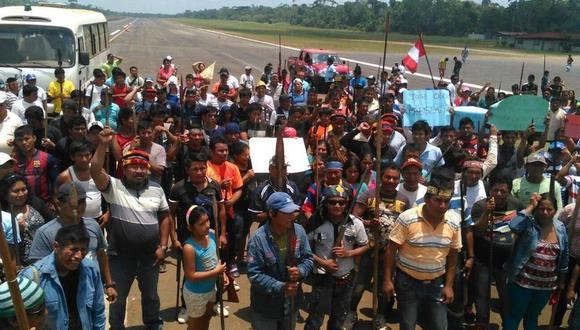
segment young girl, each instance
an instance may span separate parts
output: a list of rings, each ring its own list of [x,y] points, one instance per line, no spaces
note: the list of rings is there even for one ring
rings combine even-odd
[[[557,205],[554,199],[547,194],[540,195],[535,192],[530,199],[530,205],[514,219],[510,221],[509,227],[517,237],[512,254],[506,264],[505,268],[508,274],[508,292],[510,303],[510,310],[504,321],[504,330],[517,330],[520,322],[524,318],[524,329],[536,329],[538,325],[538,317],[553,292],[559,287],[563,288],[568,265],[568,238],[564,224],[554,217],[557,211]]]
[[[208,329],[211,316],[213,312],[213,307],[216,300],[216,286],[217,278],[223,274],[225,269],[225,263],[220,263],[217,256],[217,249],[215,233],[210,227],[210,223],[208,215],[204,208],[193,205],[189,209],[186,215],[189,230],[191,235],[185,242],[183,249],[183,256],[185,280],[183,292],[188,318],[188,330],[199,330]],[[223,279],[226,281],[227,277]]]

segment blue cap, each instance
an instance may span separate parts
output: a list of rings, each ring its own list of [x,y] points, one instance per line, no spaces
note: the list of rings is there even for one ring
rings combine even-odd
[[[563,142],[557,141],[552,141],[549,145],[549,149],[559,149],[561,150],[565,149],[565,146]]]
[[[275,192],[268,198],[266,202],[268,211],[269,210],[279,211],[285,213],[292,213],[297,211],[301,208],[294,203],[292,199],[287,193],[281,192]]]
[[[225,134],[232,134],[239,133],[241,132],[240,128],[238,124],[233,122],[232,122],[225,124]]]
[[[32,80],[36,80],[36,76],[33,74],[28,74],[25,76],[25,80],[27,81]]]

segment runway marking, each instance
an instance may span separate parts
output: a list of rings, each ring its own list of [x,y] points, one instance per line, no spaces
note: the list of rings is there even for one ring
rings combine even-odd
[[[110,33],[110,36],[112,36],[109,40],[110,43],[117,39],[120,36],[129,30],[129,28],[139,19],[134,19],[133,21],[125,25],[124,25],[122,29],[119,29]]]
[[[122,30],[118,29],[110,33],[110,36],[112,36],[120,32]]]
[[[201,28],[197,28],[184,24],[179,25],[185,26],[199,30],[209,33],[230,37],[242,40],[266,45],[274,47],[279,47],[279,45],[274,43],[253,39],[223,32],[207,29]],[[341,57],[341,59],[351,62],[374,68],[379,68],[379,65],[351,58]],[[431,76],[427,74],[419,73],[411,73],[409,72],[405,75],[431,80]],[[481,85],[463,82],[463,86],[466,86],[474,88],[480,89],[484,86]],[[288,46],[282,44],[281,48],[287,49],[287,50],[300,51],[300,48]],[[450,83],[450,79],[444,78],[442,80],[447,83]],[[385,66],[385,70],[391,71],[392,67]],[[507,92],[506,90],[502,90],[503,92]],[[433,77],[436,79],[438,77]]]

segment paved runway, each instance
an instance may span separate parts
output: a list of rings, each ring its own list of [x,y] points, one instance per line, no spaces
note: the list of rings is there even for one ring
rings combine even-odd
[[[255,68],[253,75],[257,80],[265,64],[271,61],[276,67],[278,55],[277,47],[242,40],[212,33],[162,20],[138,19],[124,32],[116,38],[112,44],[112,52],[124,58],[123,68],[127,69],[132,65],[138,66],[142,76],[154,77],[165,56],[171,55],[183,75],[191,71],[191,63],[201,60],[208,64],[216,61],[216,74],[221,66],[227,66],[232,74],[239,76],[246,64]],[[512,56],[505,59],[494,57],[487,59],[479,55],[473,55],[465,67],[466,82],[481,84],[488,80],[495,82],[505,78],[503,85],[507,87],[509,83],[519,81],[519,67],[522,59]],[[165,329],[184,329],[186,326],[176,324],[174,310],[176,286],[175,277],[175,258],[168,257],[167,273],[160,274],[159,287],[162,315],[166,322]],[[250,330],[249,285],[246,275],[242,274],[238,281],[241,287],[239,304],[229,304],[230,317],[226,319],[226,329]],[[140,295],[135,283],[128,299],[127,326],[131,329],[142,329],[141,320]],[[358,316],[364,320],[357,329],[370,329],[369,315],[372,297],[366,293],[359,307],[363,310]],[[348,53],[345,57],[376,63],[381,54],[366,54]],[[424,78],[409,77],[410,86],[420,88],[430,85],[430,81]],[[135,20],[128,18],[111,22],[109,26],[110,33]],[[478,78],[476,69],[494,76],[490,79]],[[402,55],[389,54],[387,64],[391,64]],[[219,329],[219,318],[213,318],[210,329]],[[294,51],[283,49],[282,53],[283,59],[295,53]],[[546,324],[549,316],[546,309],[542,316],[542,324]],[[376,68],[362,66],[365,74],[367,69],[371,72],[376,72]],[[421,72],[427,72],[426,66],[421,62]],[[493,322],[498,323],[498,315],[493,313]],[[549,69],[556,68],[557,63],[551,64]],[[389,324],[394,329],[398,329],[397,324]],[[436,65],[436,59],[431,59],[432,65]],[[305,292],[311,291],[309,287],[305,285]],[[302,329],[304,324],[299,323],[297,328]],[[301,313],[306,318],[306,313]]]

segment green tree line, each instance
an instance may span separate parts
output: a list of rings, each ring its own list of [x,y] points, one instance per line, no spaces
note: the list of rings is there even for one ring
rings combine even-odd
[[[580,32],[580,0],[511,0],[506,8],[488,0],[484,0],[479,4],[471,1],[453,0],[411,0],[382,2],[377,0],[357,0],[338,4],[332,0],[316,0],[312,5],[282,5],[274,8],[261,6],[227,7],[209,10],[187,11],[179,16],[206,19],[236,20],[269,23],[285,22],[290,24],[310,27],[350,29],[371,32],[384,30],[385,13],[389,11],[391,18],[391,27],[394,32],[409,33],[425,32],[430,34],[461,36],[471,33],[487,34],[499,31],[530,32]]]

